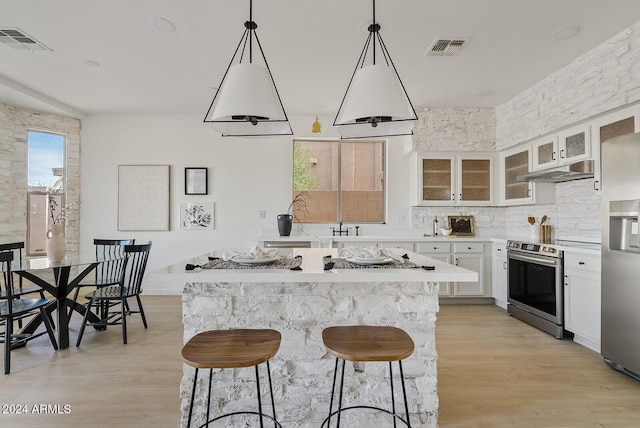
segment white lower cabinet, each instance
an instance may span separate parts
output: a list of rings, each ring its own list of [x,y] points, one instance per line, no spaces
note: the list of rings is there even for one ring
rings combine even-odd
[[[565,252],[564,265],[564,309],[565,329],[574,333],[574,341],[595,351],[600,353],[601,303],[601,296],[600,257],[596,256],[577,253]]]
[[[494,298],[496,305],[505,309],[507,308],[508,286],[508,267],[506,243],[502,243],[494,242],[492,245],[492,297]]]
[[[484,263],[485,259],[484,252],[484,244],[480,242],[468,242],[464,243],[453,243],[453,264],[460,267],[471,270],[478,273],[478,281],[474,282],[455,282],[453,285],[453,295],[469,297],[484,296],[485,292],[484,287]]]
[[[416,252],[438,260],[452,264],[477,272],[479,279],[475,282],[444,282],[440,283],[439,296],[444,297],[459,298],[470,297],[474,298],[479,297],[486,297],[484,285],[485,267],[484,242],[458,242],[454,243],[444,242],[422,242],[416,244]]]

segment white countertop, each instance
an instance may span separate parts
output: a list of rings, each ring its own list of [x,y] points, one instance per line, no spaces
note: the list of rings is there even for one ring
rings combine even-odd
[[[186,264],[203,265],[208,261],[208,256],[220,256],[223,251],[218,251],[153,271],[147,274],[149,281],[154,283],[169,282],[249,282],[253,283],[266,282],[421,282],[441,282],[445,281],[472,282],[478,280],[478,273],[445,263],[419,254],[400,249],[388,249],[400,255],[407,254],[411,261],[421,266],[435,266],[434,270],[425,270],[421,268],[391,269],[335,269],[324,271],[323,257],[329,255],[336,256],[338,250],[331,248],[297,248],[289,250],[293,256],[302,255],[301,271],[294,271],[287,269],[197,269],[190,271],[185,270]]]

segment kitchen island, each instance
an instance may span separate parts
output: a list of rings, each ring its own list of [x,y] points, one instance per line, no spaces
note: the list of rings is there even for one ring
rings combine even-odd
[[[420,266],[435,266],[434,270],[407,268],[324,269],[323,256],[336,256],[336,248],[291,249],[291,256],[302,255],[301,270],[277,269],[197,269],[185,272],[185,264],[204,265],[208,256],[218,256],[222,253],[214,253],[153,272],[153,280],[184,281],[183,303],[184,341],[204,330],[239,328],[274,328],[282,333],[281,349],[271,362],[277,415],[283,426],[300,427],[319,427],[328,412],[335,359],[327,353],[322,343],[321,331],[328,326],[361,324],[394,326],[404,329],[415,341],[415,352],[403,362],[413,426],[436,427],[438,406],[435,337],[436,314],[439,309],[437,291],[439,281],[476,281],[478,274],[414,253],[408,253],[409,260]],[[387,363],[349,363],[346,367],[344,402],[363,401],[367,404],[390,408]],[[256,407],[255,393],[251,386],[254,378],[253,369],[214,371],[212,414]],[[371,411],[357,412],[345,412],[342,421],[346,427],[379,426],[381,415]],[[192,368],[185,365],[180,391],[182,399],[183,427],[186,423],[194,372]],[[206,380],[198,385],[194,409],[195,427],[205,422]],[[400,255],[408,252],[400,249],[388,249]]]

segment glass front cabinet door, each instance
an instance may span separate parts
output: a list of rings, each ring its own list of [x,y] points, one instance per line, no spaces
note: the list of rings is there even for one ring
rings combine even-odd
[[[471,155],[437,155],[419,158],[418,167],[420,180],[419,187],[419,197],[418,204],[423,205],[487,205],[493,203],[493,160],[492,155],[469,154]]]
[[[544,137],[532,143],[533,165],[533,170],[540,170],[557,166],[570,164],[574,162],[585,160],[591,158],[591,147],[590,128],[587,124],[582,126],[575,127],[550,136]]]
[[[502,201],[506,203],[514,203],[529,202],[533,200],[532,195],[532,183],[517,181],[517,177],[530,172],[531,162],[531,150],[528,148],[518,148],[518,149],[506,151],[501,154],[502,163],[502,185],[501,191]]]

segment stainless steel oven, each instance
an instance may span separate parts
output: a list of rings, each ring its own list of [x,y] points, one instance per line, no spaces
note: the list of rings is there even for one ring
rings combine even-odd
[[[558,247],[551,244],[531,243],[516,241],[508,241],[507,246],[508,268],[508,313],[513,316],[561,339],[573,336],[564,329],[563,302],[563,253]]]

